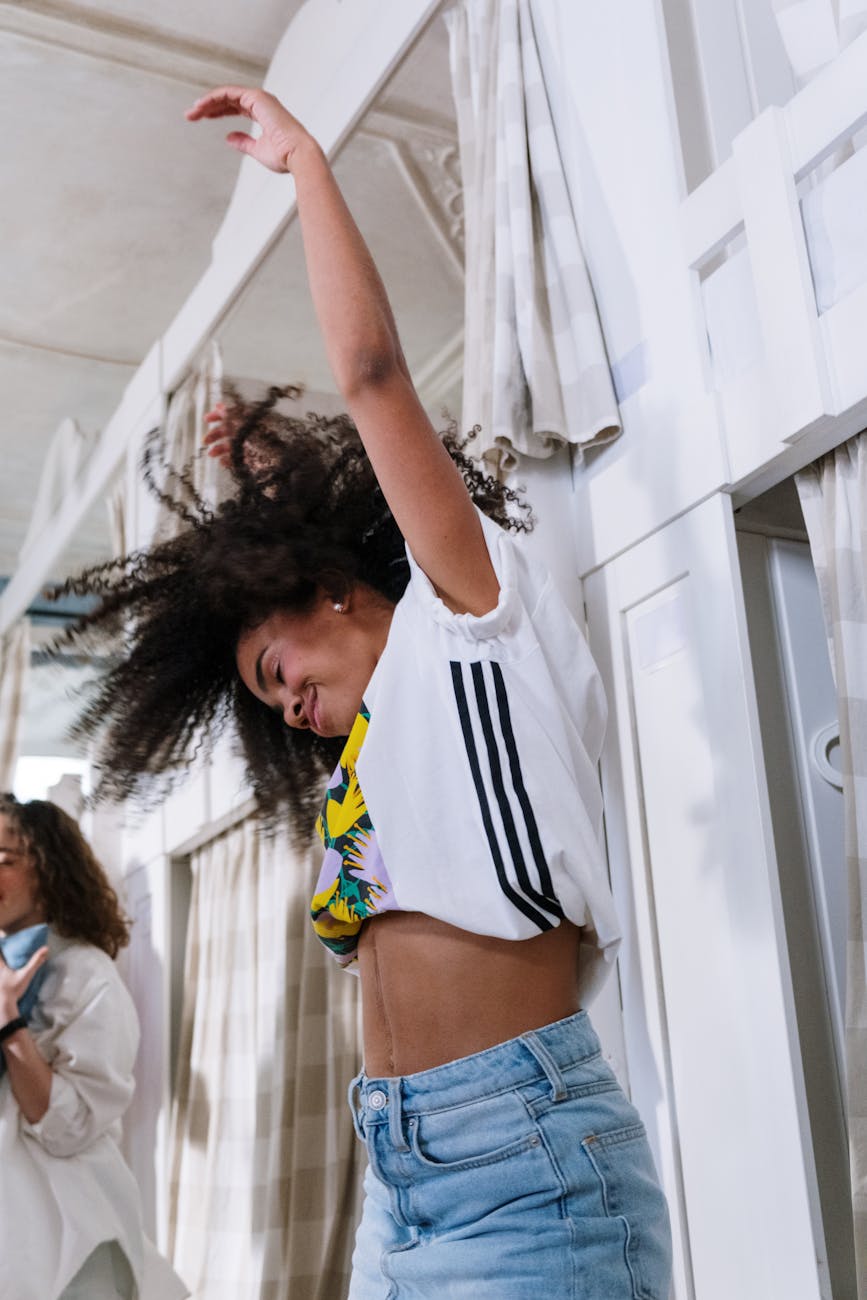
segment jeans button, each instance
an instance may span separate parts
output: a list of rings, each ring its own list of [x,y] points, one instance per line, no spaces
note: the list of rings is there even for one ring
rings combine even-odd
[[[380,1090],[375,1090],[368,1096],[368,1101],[370,1108],[377,1111],[383,1109],[387,1103],[387,1097],[385,1093]]]

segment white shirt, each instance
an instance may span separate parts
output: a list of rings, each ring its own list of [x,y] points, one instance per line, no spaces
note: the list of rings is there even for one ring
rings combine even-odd
[[[601,846],[602,803],[597,770],[606,721],[605,693],[586,642],[549,575],[495,523],[480,515],[500,590],[497,607],[482,616],[450,612],[410,553],[411,580],[395,609],[386,645],[364,696],[363,708],[329,788],[320,824],[327,851],[313,904],[315,930],[343,964],[352,965],[362,919],[387,910],[419,911],[473,932],[514,939],[529,938],[567,918],[585,929],[580,960],[582,1002],[590,1001],[614,960],[620,937]]]
[[[116,1240],[130,1261],[140,1300],[179,1300],[190,1293],[144,1235],[138,1189],[119,1149],[121,1118],[133,1095],[133,1068],[140,1034],[135,1008],[112,960],[95,946],[49,936],[50,961],[29,1028],[44,1059],[53,1067],[49,1107],[39,1123],[29,1124],[21,1113],[6,1072],[0,1082],[0,1300],[55,1300],[95,1248],[103,1242]]]

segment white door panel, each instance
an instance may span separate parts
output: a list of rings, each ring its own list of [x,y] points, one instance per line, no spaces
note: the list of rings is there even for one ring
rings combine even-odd
[[[817,1300],[827,1292],[811,1153],[806,1141],[806,1110],[730,504],[727,497],[716,495],[593,574],[585,582],[592,645],[610,693],[611,719],[603,772],[612,881],[626,934],[621,969],[627,1056],[633,1096],[648,1123],[674,1216],[677,1300]]]

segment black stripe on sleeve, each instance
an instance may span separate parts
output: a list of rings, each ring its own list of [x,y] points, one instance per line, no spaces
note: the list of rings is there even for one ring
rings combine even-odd
[[[493,822],[483,780],[469,713],[469,708],[460,663],[452,661],[450,665],[454,691],[465,745],[475,787],[485,831],[501,890],[514,906],[541,930],[552,929],[552,923],[548,918],[531,906],[529,902],[514,889],[506,874],[503,858]]]
[[[531,882],[518,836],[513,813],[503,776],[497,739],[492,722],[484,680],[483,664],[479,662],[471,665],[477,704],[486,745],[493,786],[519,885],[529,900],[562,920],[563,912],[555,896],[542,849],[537,826],[521,775],[501,669],[498,664],[491,662],[498,705],[499,719],[506,745],[513,782],[526,821],[527,831],[537,868],[542,863],[539,876],[542,893]],[[518,782],[514,781],[517,767]]]
[[[491,662],[501,727],[507,750],[513,785],[523,812],[529,840],[539,874],[540,886],[546,897],[554,900],[557,914],[562,918],[563,914],[555,894],[546,858],[542,846],[535,815],[525,786],[513,730],[506,690],[501,667],[497,662]]]

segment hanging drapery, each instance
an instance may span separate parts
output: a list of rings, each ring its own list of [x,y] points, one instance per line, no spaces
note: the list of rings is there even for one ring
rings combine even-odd
[[[555,132],[533,30],[530,0],[462,0],[447,14],[453,87],[457,110],[465,209],[466,278],[463,425],[481,424],[481,449],[486,459],[506,469],[515,464],[515,452],[545,458],[563,443],[578,448],[607,441],[619,432],[619,416],[595,302],[580,243]]]
[[[284,839],[263,839],[250,819],[211,842],[192,856],[193,888],[188,931],[185,990],[173,1132],[170,1244],[175,1267],[200,1300],[341,1300],[348,1288],[351,1249],[360,1201],[360,1153],[346,1101],[346,1089],[360,1059],[356,980],[328,966],[329,958],[312,932],[308,910],[316,866],[299,858]]]
[[[204,417],[221,398],[223,373],[221,352],[217,342],[212,340],[198,363],[172,394],[158,441],[154,449],[154,478],[169,497],[177,502],[190,500],[183,480],[188,479],[190,486],[210,506],[216,505],[221,494],[231,488],[228,476],[221,471],[217,460],[207,455],[202,439],[207,427]],[[182,518],[165,503],[160,503],[151,536],[153,541],[164,541],[176,536],[186,526]]]
[[[0,638],[0,790],[11,790],[17,761],[20,726],[30,660],[30,623],[24,617]]]
[[[93,447],[94,436],[83,433],[73,418],[65,418],[54,433],[43,460],[39,484],[31,513],[28,530],[21,548],[22,558],[34,543],[43,537],[65,498],[75,490],[76,480],[87,460]]]
[[[840,757],[843,779],[846,865],[848,877],[848,921],[846,967],[845,1039],[848,1125],[859,1296],[867,1296],[867,433],[862,433],[803,471],[796,478],[818,580],[837,691],[840,731]]]

